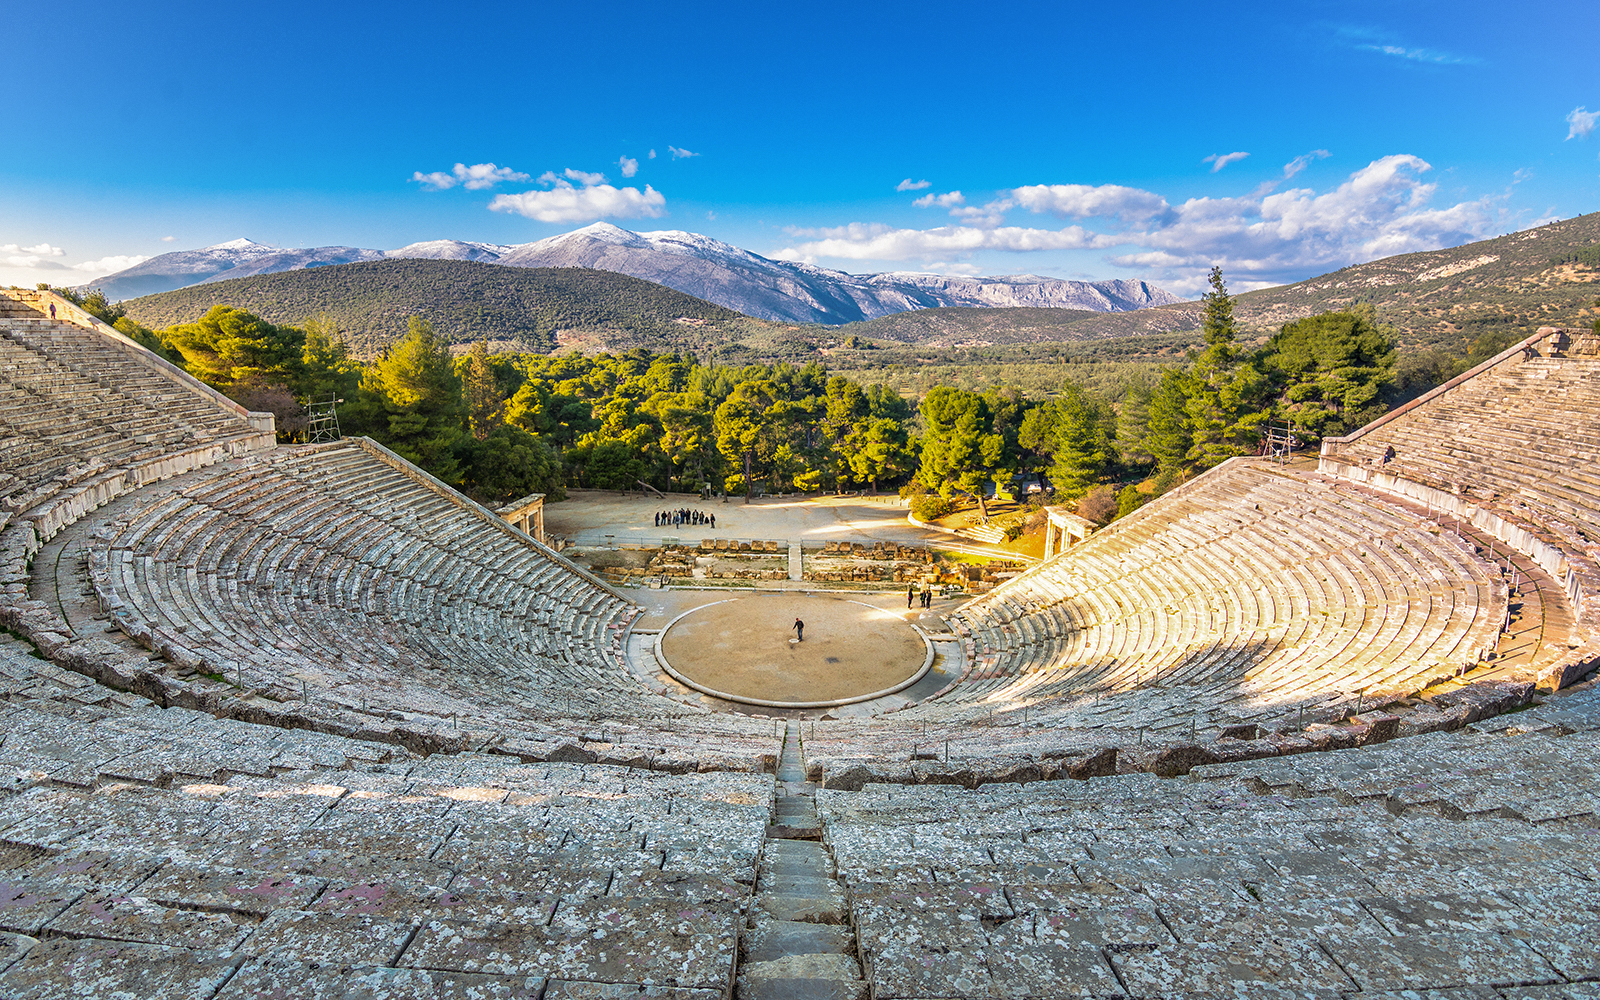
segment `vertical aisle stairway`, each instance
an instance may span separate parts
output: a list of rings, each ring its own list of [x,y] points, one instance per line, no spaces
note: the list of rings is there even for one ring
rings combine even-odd
[[[815,786],[806,780],[798,722],[788,723],[778,766],[778,792],[773,823],[768,828],[760,861],[755,902],[743,940],[736,989],[736,1000],[866,1000],[869,991],[862,974],[844,886],[837,877],[833,860],[821,842],[822,826],[815,808]]]

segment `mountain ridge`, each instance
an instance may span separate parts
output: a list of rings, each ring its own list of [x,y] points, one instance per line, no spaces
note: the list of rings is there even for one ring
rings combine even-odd
[[[837,324],[866,320],[909,310],[944,307],[1024,307],[1108,311],[1127,311],[1180,302],[1177,296],[1135,278],[1085,282],[1031,275],[972,277],[896,272],[857,275],[804,263],[774,260],[700,234],[670,230],[638,234],[606,223],[596,224],[526,244],[506,245],[445,239],[418,242],[393,250],[335,247],[288,249],[269,247],[243,238],[195,250],[169,252],[92,283],[115,301],[207,283],[307,268],[390,259],[467,260],[516,267],[580,267],[611,271],[651,281],[750,316],[779,322]]]
[[[1286,323],[1315,314],[1371,304],[1380,322],[1392,325],[1401,344],[1419,348],[1442,347],[1458,353],[1486,333],[1521,338],[1544,326],[1589,326],[1600,312],[1600,213],[1589,214],[1455,247],[1397,255],[1350,266],[1289,284],[1234,295],[1234,318],[1247,339],[1269,335]],[[893,315],[836,328],[836,335],[910,343],[929,348],[966,344],[1063,343],[1171,334],[1200,329],[1204,308],[1201,302],[1180,302],[1137,311],[1086,315],[1028,310],[995,311],[943,309]]]

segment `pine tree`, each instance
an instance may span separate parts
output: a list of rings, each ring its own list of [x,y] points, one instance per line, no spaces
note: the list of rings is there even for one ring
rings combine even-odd
[[[1225,366],[1233,360],[1235,351],[1234,344],[1237,332],[1234,316],[1234,303],[1226,288],[1220,266],[1213,266],[1209,276],[1211,290],[1203,297],[1204,311],[1203,329],[1207,352],[1218,366]]]
[[[500,391],[490,364],[487,341],[480,339],[470,351],[464,373],[464,391],[469,429],[475,439],[486,441],[495,428],[504,422],[505,400]]]

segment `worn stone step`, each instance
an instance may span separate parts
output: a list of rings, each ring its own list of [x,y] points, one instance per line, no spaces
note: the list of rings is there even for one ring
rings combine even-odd
[[[764,856],[760,866],[762,872],[771,872],[777,875],[807,877],[823,879],[833,878],[833,866],[826,853],[819,850],[816,855],[796,855],[778,854],[770,851]],[[774,843],[782,843],[782,841],[769,842],[769,847]]]
[[[771,841],[764,846],[762,856],[764,863],[774,863],[780,860],[787,861],[814,860],[826,866],[831,872],[832,860],[827,851],[818,844],[788,841]]]
[[[837,953],[806,953],[786,955],[762,962],[748,962],[739,968],[739,978],[746,981],[758,979],[815,979],[855,981],[860,979],[860,968],[854,957]]]
[[[762,920],[744,938],[744,959],[746,963],[769,963],[786,956],[803,955],[831,955],[852,956],[855,948],[853,936],[847,928],[832,925],[782,920]]]
[[[846,911],[845,896],[831,878],[800,878],[788,877],[783,880],[773,880],[771,887],[754,897],[763,913],[778,920],[796,920],[803,923],[845,923]]]
[[[868,1000],[868,984],[864,982],[833,979],[789,979],[755,978],[747,980],[741,979],[736,985],[735,1000]]]
[[[842,891],[838,883],[832,878],[800,874],[780,874],[764,870],[757,878],[757,892],[816,894],[827,893],[842,895]]]

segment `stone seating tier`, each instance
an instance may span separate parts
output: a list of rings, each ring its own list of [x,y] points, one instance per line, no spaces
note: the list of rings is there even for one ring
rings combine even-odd
[[[1358,691],[1374,698],[1410,693],[1471,663],[1493,644],[1506,603],[1505,585],[1463,542],[1384,504],[1337,492],[1321,482],[1237,460],[959,610],[954,625],[967,637],[971,672],[966,682],[942,698],[900,714],[929,721],[985,718],[989,712],[1017,713],[1025,704],[1034,719],[1082,728],[1084,698],[1135,716],[1142,700],[1157,717],[1173,702],[1195,706],[1170,724],[1189,725],[1192,710],[1203,713],[1206,722],[1262,720],[1347,700]]]
[[[1592,691],[1463,731],[1365,749],[1199,768],[1187,779],[1162,780],[1145,774],[967,789],[952,785],[867,785],[860,791],[819,791],[817,804],[877,996],[1387,997],[1593,997],[1600,994],[1600,868],[1596,861],[1596,741],[1600,736],[1600,698]]]
[[[687,1000],[728,995],[743,909],[748,905],[773,793],[770,775],[701,776],[558,764],[525,765],[505,756],[437,755],[423,760],[391,747],[387,758],[351,759],[329,751],[332,745],[383,751],[361,741],[220,721],[202,713],[132,707],[108,714],[82,705],[65,714],[27,704],[5,705],[0,764],[9,778],[0,817],[0,995],[142,996],[226,996],[390,996],[604,996],[596,984],[668,987]]]
[[[1582,659],[1590,663],[1600,652],[1600,477],[1594,470],[1600,455],[1600,355],[1574,353],[1579,348],[1563,332],[1544,331],[1452,382],[1348,436],[1323,442],[1322,469],[1388,492],[1406,495],[1464,520],[1531,557],[1566,588],[1591,649]],[[1567,673],[1582,674],[1582,664]]]
[[[630,606],[549,551],[507,530],[496,530],[463,505],[425,488],[363,448],[347,445],[278,454],[268,463],[196,476],[181,489],[132,506],[93,543],[90,566],[104,605],[127,633],[243,685],[289,700],[310,698],[348,710],[429,714],[467,724],[481,719],[684,713],[689,709],[646,692],[618,661],[619,636]]]

